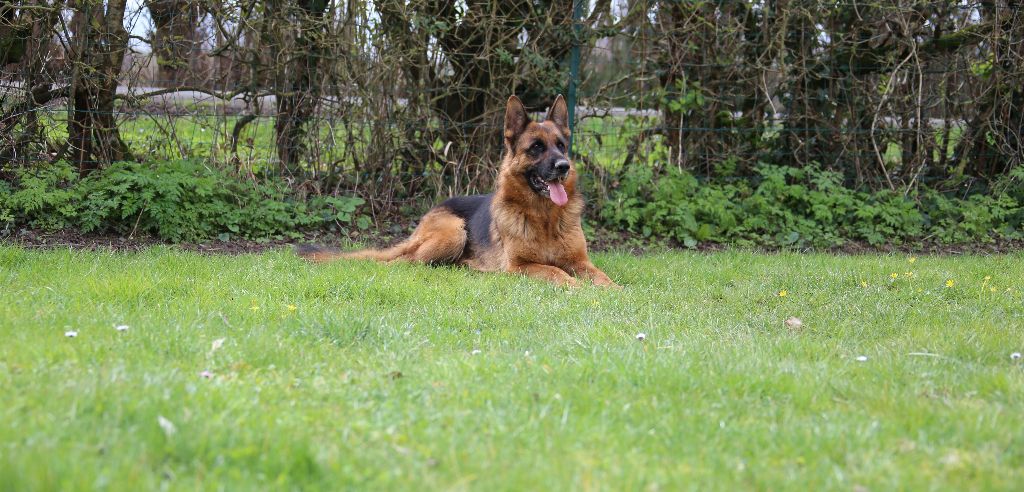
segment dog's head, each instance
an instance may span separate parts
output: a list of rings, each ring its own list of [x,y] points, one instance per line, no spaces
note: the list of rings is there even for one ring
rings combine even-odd
[[[542,122],[531,121],[523,104],[517,97],[511,96],[507,103],[504,121],[504,138],[506,154],[501,171],[505,179],[521,182],[534,193],[550,200],[559,206],[565,206],[574,190],[576,175],[573,163],[568,158],[569,131],[567,106],[563,97],[559,94]]]

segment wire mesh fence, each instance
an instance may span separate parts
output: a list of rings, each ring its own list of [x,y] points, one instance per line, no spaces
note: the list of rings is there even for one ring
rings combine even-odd
[[[851,186],[908,191],[921,183],[997,177],[1020,165],[1024,154],[1024,15],[1016,1],[675,1],[635,0],[547,1],[307,0],[28,0],[0,3],[0,176],[10,179],[12,169],[69,161],[84,175],[117,160],[200,159],[246,178],[277,175],[314,194],[359,194],[385,207],[416,199],[486,190],[491,186],[502,148],[500,126],[505,99],[515,93],[539,114],[556,94],[570,91],[575,104],[573,155],[596,187],[613,185],[617,173],[630,166],[676,167],[707,178],[744,178],[762,161],[785,166],[816,166],[840,172]]]

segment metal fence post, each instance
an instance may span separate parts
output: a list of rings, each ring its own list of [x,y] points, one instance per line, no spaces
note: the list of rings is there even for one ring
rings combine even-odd
[[[580,39],[582,31],[582,26],[581,22],[583,15],[583,10],[584,0],[573,0],[573,44],[570,55],[570,78],[567,93],[567,101],[570,133],[569,140],[569,157],[572,158],[573,154],[573,143],[576,130],[575,110],[577,101],[577,91],[579,79],[580,59]]]

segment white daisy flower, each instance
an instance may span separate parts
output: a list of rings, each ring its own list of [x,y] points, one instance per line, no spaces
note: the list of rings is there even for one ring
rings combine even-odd
[[[176,426],[170,420],[166,418],[161,415],[158,415],[158,424],[164,432],[166,436],[170,437],[172,435],[176,432]]]

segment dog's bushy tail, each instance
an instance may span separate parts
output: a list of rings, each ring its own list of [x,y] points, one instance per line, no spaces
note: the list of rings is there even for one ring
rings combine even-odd
[[[302,258],[312,262],[319,263],[329,262],[340,259],[366,259],[387,262],[398,259],[404,255],[409,247],[408,242],[403,242],[393,247],[381,250],[373,249],[367,249],[350,252],[342,252],[338,249],[309,244],[299,245],[295,248],[296,254]]]
[[[332,261],[341,258],[341,252],[335,248],[331,248],[310,244],[302,244],[295,247],[295,251],[298,256],[309,261],[318,263]]]

